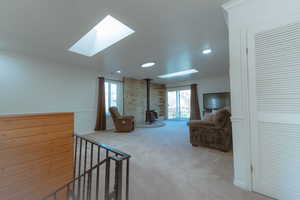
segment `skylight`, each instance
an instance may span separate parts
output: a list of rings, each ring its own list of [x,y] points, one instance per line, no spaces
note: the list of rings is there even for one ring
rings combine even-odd
[[[178,76],[182,76],[194,73],[197,73],[198,71],[199,70],[191,69],[189,70],[181,71],[173,73],[171,73],[163,75],[157,76],[160,78],[170,78]]]
[[[111,16],[109,14],[78,41],[71,47],[69,48],[69,52],[70,51],[90,57],[95,55],[96,54],[112,45],[128,36],[134,33],[135,31],[130,28]]]

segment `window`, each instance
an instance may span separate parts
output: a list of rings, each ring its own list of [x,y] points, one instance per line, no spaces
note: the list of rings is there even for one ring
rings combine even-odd
[[[190,99],[191,91],[188,89],[181,89],[183,90],[168,91],[168,119],[176,119],[185,120],[190,118]]]
[[[116,81],[106,80],[105,83],[105,97],[106,109],[106,113],[109,114],[109,108],[114,106],[118,107],[119,112],[122,113],[123,111],[123,86],[121,82]]]

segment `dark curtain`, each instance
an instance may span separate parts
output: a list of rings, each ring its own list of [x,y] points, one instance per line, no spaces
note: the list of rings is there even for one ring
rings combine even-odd
[[[191,107],[190,118],[192,120],[201,120],[200,110],[199,105],[198,99],[197,84],[192,84],[191,87],[191,94],[190,103]]]
[[[99,77],[98,96],[97,113],[97,118],[96,122],[95,131],[105,130],[106,128],[106,119],[105,102],[105,81],[104,77]]]

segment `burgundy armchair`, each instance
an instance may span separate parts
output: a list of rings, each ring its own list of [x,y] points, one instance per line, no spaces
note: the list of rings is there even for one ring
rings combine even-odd
[[[135,126],[134,120],[134,116],[123,116],[118,112],[118,108],[116,107],[110,107],[109,110],[115,126],[116,130],[116,132],[129,132],[134,130]]]

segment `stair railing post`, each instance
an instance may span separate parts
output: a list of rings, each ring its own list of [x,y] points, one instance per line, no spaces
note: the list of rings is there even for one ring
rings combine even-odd
[[[130,158],[127,158],[126,167],[126,200],[129,200],[129,174],[130,162]]]
[[[116,161],[115,172],[115,183],[114,187],[115,197],[116,200],[121,200],[122,198],[122,178],[123,162],[122,160],[118,160]]]
[[[105,200],[109,200],[109,194],[110,178],[110,159],[107,154],[106,166],[105,179]]]
[[[88,177],[87,190],[87,200],[91,200],[92,186],[92,171],[91,169],[88,173]]]

